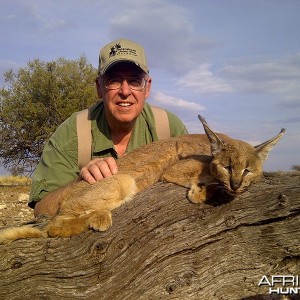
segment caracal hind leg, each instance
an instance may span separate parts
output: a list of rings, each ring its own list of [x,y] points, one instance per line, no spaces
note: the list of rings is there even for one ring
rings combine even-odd
[[[63,237],[67,237],[79,234],[88,229],[88,226],[86,220],[86,215],[84,219],[82,216],[77,216],[71,215],[73,216],[65,215],[58,215],[46,226],[45,230],[47,233],[49,237],[54,237],[58,236]]]
[[[50,237],[60,236],[61,237],[67,237],[79,234],[90,228],[96,230],[100,231],[104,231],[108,229],[112,225],[112,221],[111,212],[107,210],[100,210],[98,211],[94,211],[75,216],[65,215],[58,215],[46,226],[45,230]]]

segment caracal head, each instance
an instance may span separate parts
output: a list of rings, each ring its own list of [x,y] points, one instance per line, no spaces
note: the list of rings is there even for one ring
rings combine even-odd
[[[260,179],[263,172],[263,164],[272,148],[279,140],[283,135],[286,129],[281,129],[280,133],[271,139],[254,147],[247,143],[242,141],[232,139],[224,141],[214,132],[212,131],[203,117],[198,116],[203,125],[205,131],[211,146],[212,160],[210,164],[210,171],[213,177],[219,181],[221,185],[225,188],[226,192],[232,195],[237,195],[245,191],[250,185],[252,183]]]

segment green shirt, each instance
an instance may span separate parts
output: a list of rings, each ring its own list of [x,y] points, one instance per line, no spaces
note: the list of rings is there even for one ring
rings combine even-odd
[[[76,126],[76,119],[77,113],[75,113],[60,125],[45,145],[40,161],[35,171],[32,182],[29,202],[29,206],[33,208],[38,201],[43,198],[46,194],[66,185],[75,179],[79,175],[78,158],[78,146]],[[118,156],[111,139],[109,130],[104,113],[104,107],[102,101],[91,109],[92,152],[92,158],[113,156],[117,160]],[[141,146],[152,142],[158,140],[153,113],[149,104],[145,103],[143,111],[137,119],[129,142],[126,151],[128,153]],[[187,134],[187,131],[184,125],[178,117],[167,111],[169,121],[171,137]]]

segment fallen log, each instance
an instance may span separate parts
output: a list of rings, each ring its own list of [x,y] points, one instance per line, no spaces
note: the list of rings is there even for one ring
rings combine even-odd
[[[168,183],[159,183],[136,196],[131,202],[127,203],[113,212],[113,226],[105,232],[87,231],[80,235],[69,238],[57,238],[21,240],[0,246],[0,299],[129,299],[206,299],[210,300],[261,299],[282,299],[275,293],[269,296],[270,288],[267,284],[259,284],[264,276],[268,279],[273,275],[283,275],[296,276],[300,274],[300,245],[299,241],[300,219],[300,174],[296,172],[266,173],[262,181],[252,186],[248,191],[231,201],[215,202],[197,205],[189,202],[186,197],[187,189]],[[285,287],[277,283],[276,288]]]

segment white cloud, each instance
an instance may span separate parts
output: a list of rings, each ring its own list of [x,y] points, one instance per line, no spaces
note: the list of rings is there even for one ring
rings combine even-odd
[[[2,21],[6,22],[9,22],[16,19],[17,17],[17,15],[15,14],[6,14],[8,15],[1,16],[0,19],[1,23]]]
[[[186,88],[191,88],[197,92],[204,93],[223,93],[232,92],[233,90],[232,88],[225,80],[214,75],[210,69],[211,65],[206,63],[207,64],[202,64],[185,75],[178,80],[178,84]]]
[[[162,105],[163,106],[169,106],[182,109],[198,111],[205,110],[205,107],[201,105],[194,102],[190,102],[180,98],[172,96],[167,95],[162,92],[153,92],[152,95],[152,99],[157,103]]]
[[[14,31],[17,36],[21,34],[30,37],[39,35],[40,39],[45,34],[53,33],[57,33],[58,31],[62,30],[70,25],[66,20],[58,17],[57,14],[51,14],[56,3],[49,2],[45,2],[37,3],[34,1],[20,1],[16,10],[14,10],[14,14],[10,13],[10,7],[5,7],[6,11],[4,12],[4,16],[0,17],[0,21],[3,27],[4,26],[12,28],[11,31]],[[63,9],[62,5],[60,3],[60,9]]]
[[[150,67],[164,69],[176,74],[181,74],[186,72],[196,64],[204,60],[212,46],[212,40],[201,35],[196,29],[190,19],[189,15],[190,11],[186,8],[163,0],[145,1],[135,1],[126,2],[126,7],[116,14],[110,21],[111,30],[115,38],[124,37],[131,38],[140,43],[145,47],[149,62]]]
[[[295,54],[297,55],[287,57],[282,59],[265,59],[259,58],[245,59],[245,58],[237,60],[230,65],[225,66],[220,73],[229,82],[234,86],[236,90],[240,90],[247,93],[270,93],[282,97],[282,101],[281,104],[293,107],[300,106],[300,54]]]

